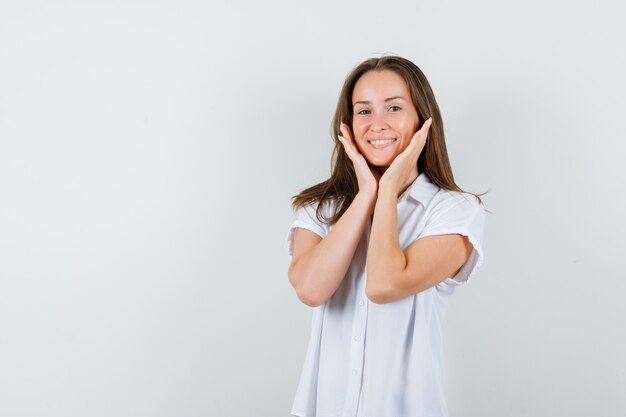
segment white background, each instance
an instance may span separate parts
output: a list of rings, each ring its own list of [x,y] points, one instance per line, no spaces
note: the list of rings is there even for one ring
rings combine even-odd
[[[429,78],[443,113],[449,153],[458,184],[469,192],[491,191],[484,197],[488,210],[485,239],[486,262],[474,281],[454,293],[444,327],[447,395],[451,417],[584,416],[625,416],[626,366],[624,241],[626,72],[624,10],[619,1],[443,1],[419,2],[305,2],[283,1],[214,3],[195,1],[3,1],[0,5],[0,416],[220,416],[288,416],[303,362],[310,328],[311,309],[298,301],[287,279],[286,231],[291,221],[290,196],[330,175],[330,124],[343,78],[362,60],[385,53],[397,53],[417,63]]]

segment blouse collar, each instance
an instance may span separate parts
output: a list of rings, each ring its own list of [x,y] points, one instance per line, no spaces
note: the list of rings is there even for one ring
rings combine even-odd
[[[425,172],[421,172],[418,176],[402,195],[398,198],[401,200],[408,197],[421,204],[425,207],[439,190],[438,186],[432,183],[430,179]]]

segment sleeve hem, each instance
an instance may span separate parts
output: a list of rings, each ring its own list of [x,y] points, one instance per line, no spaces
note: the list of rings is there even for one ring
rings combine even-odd
[[[454,228],[432,231],[420,236],[420,238],[428,236],[451,234],[459,234],[468,237],[468,238],[473,246],[473,250],[468,259],[456,276],[446,278],[441,282],[455,286],[459,286],[469,282],[472,277],[477,273],[478,269],[482,266],[484,259],[483,249],[477,239],[464,227],[462,228]]]
[[[293,255],[294,238],[295,228],[303,228],[308,230],[316,234],[322,238],[324,238],[324,233],[314,226],[299,219],[298,219],[290,226],[287,237],[288,251],[289,256]]]

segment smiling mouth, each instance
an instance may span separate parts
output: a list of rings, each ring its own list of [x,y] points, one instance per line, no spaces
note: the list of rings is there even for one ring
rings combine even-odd
[[[391,144],[397,140],[396,138],[392,138],[390,139],[370,140],[368,141],[374,148],[379,149],[384,148]]]

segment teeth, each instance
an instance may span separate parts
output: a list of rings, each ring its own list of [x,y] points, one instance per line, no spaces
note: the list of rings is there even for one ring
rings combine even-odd
[[[380,140],[370,141],[371,144],[376,145],[384,145],[392,143],[395,139],[389,139],[385,140]]]

